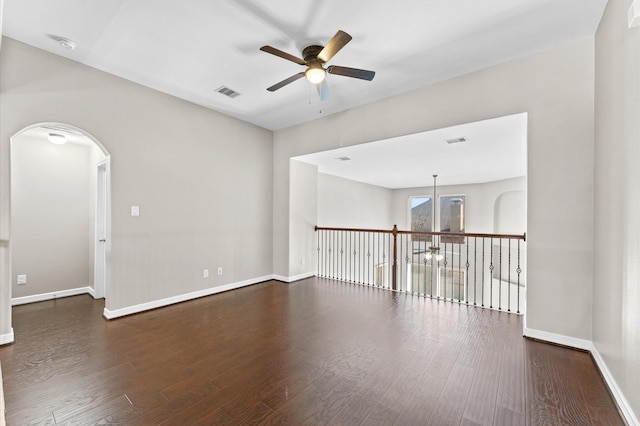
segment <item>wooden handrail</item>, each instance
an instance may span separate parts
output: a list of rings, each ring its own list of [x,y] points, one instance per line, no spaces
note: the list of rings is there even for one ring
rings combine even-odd
[[[463,233],[441,232],[423,232],[399,230],[394,224],[394,229],[390,230],[376,229],[352,228],[322,227],[316,225],[314,229],[317,231],[321,230],[334,231],[365,232],[395,234],[425,235],[434,236],[446,236],[450,237],[454,236],[467,237],[490,238],[499,239],[518,239],[526,241],[526,233],[520,234],[502,234],[480,233]]]

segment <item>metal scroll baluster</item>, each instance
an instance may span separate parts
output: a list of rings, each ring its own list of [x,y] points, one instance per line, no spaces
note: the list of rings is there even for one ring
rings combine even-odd
[[[502,303],[501,305],[502,297],[501,299],[502,293],[502,238],[500,238],[499,241],[499,280],[498,309],[502,311]]]
[[[351,232],[351,239],[350,250],[352,250],[353,256],[352,260],[351,261],[351,270],[350,277],[352,282],[355,282],[355,270],[356,258],[357,252],[355,247],[357,235],[353,232]]]
[[[371,251],[370,245],[371,241],[371,234],[367,232],[367,265],[366,269],[367,279],[367,285],[371,285],[370,269]]]
[[[489,308],[493,308],[493,239],[492,237],[489,241],[489,247],[491,255],[490,254],[489,261]]]
[[[485,282],[485,238],[481,238],[482,244],[481,266],[481,306],[484,307]]]
[[[330,230],[328,237],[329,242],[328,247],[327,255],[328,259],[328,270],[327,270],[329,278],[333,278],[333,261],[332,263],[333,255],[333,254],[334,232]]]
[[[466,304],[469,304],[469,270],[470,266],[469,259],[469,249],[470,241],[466,241],[466,261],[465,266],[466,270],[465,275],[465,300]]]
[[[508,275],[507,279],[508,287],[508,312],[512,311],[511,310],[511,239],[509,239],[508,242]]]
[[[339,271],[339,279],[344,281],[345,277],[345,267],[344,246],[344,238],[345,232],[341,230],[340,235],[340,244]]]
[[[477,304],[477,237],[474,237],[474,289],[474,306],[478,305]]]
[[[440,281],[442,281],[442,277],[441,271],[444,275],[444,283],[441,283],[440,287],[440,291],[442,294],[442,287],[444,284],[444,300],[448,299],[447,298],[447,268],[448,264],[447,255],[447,251],[448,243],[446,242],[445,241],[444,246],[443,271],[438,270],[438,274],[440,275]]]
[[[410,268],[409,245],[410,235],[406,234],[404,237],[405,245],[405,267],[406,275],[405,280],[408,291],[408,284],[411,278],[409,276],[409,271],[412,271],[412,268]],[[411,291],[415,292],[414,288],[414,284],[412,280],[411,282],[412,286]]]
[[[375,263],[374,270],[375,278],[376,282],[376,286],[381,286],[381,283],[383,276],[379,271],[380,264],[381,262],[380,258],[381,254],[381,249],[383,246],[383,242],[381,245],[381,234],[377,234],[377,243],[375,246],[376,251],[377,255],[376,254],[377,259]]]
[[[518,298],[517,305],[517,312],[519,315],[520,311],[520,275],[522,271],[520,265],[520,240],[518,240],[518,241],[517,261],[518,265],[516,270],[517,274],[517,294]]]
[[[491,238],[490,241],[490,264],[489,268],[490,274],[489,272],[490,278],[489,276],[490,282],[490,308],[493,308],[493,268],[494,270],[493,261],[493,238]]]
[[[418,241],[418,245],[419,261],[421,258],[423,265],[423,271],[418,270],[418,275],[420,283],[424,285],[424,294],[426,298],[427,292],[430,298],[432,296],[430,287],[428,291],[428,285],[430,285],[427,272],[429,267],[427,266],[428,262],[426,255],[426,247],[427,243],[426,238],[422,241]],[[424,249],[421,248],[421,246],[424,242]]]
[[[458,288],[458,297],[459,301],[464,301],[463,297],[464,291],[461,291],[461,286],[465,285],[464,284],[462,277],[462,266],[461,262],[462,248],[460,243],[458,243],[458,274],[457,278]]]
[[[316,237],[317,239],[318,244],[317,253],[318,258],[317,262],[318,268],[318,274],[319,272],[321,276],[322,275],[322,271],[320,267],[320,238],[322,238],[322,231],[320,231]]]

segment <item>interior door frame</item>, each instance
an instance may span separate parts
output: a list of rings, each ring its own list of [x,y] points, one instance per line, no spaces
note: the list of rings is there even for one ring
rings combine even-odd
[[[106,259],[107,237],[107,158],[96,165],[96,195],[94,251],[94,298],[105,298],[106,278]]]

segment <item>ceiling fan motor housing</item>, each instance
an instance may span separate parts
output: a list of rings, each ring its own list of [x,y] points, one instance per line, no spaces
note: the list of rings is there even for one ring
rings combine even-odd
[[[312,45],[303,49],[302,53],[304,59],[309,65],[314,62],[317,62],[321,64],[325,63],[317,57],[320,52],[325,47],[316,45]]]

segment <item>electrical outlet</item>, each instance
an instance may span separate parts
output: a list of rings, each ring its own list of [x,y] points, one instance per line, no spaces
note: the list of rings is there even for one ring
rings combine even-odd
[[[203,272],[203,278],[208,278],[209,276],[209,271],[208,269],[204,269]]]
[[[27,275],[25,274],[20,274],[22,275],[17,275],[17,284],[19,285],[23,285],[27,283]]]
[[[305,259],[303,256],[300,260],[300,263],[303,267],[305,264]]]
[[[223,273],[222,267],[218,267],[217,272],[218,275],[222,275]]]

